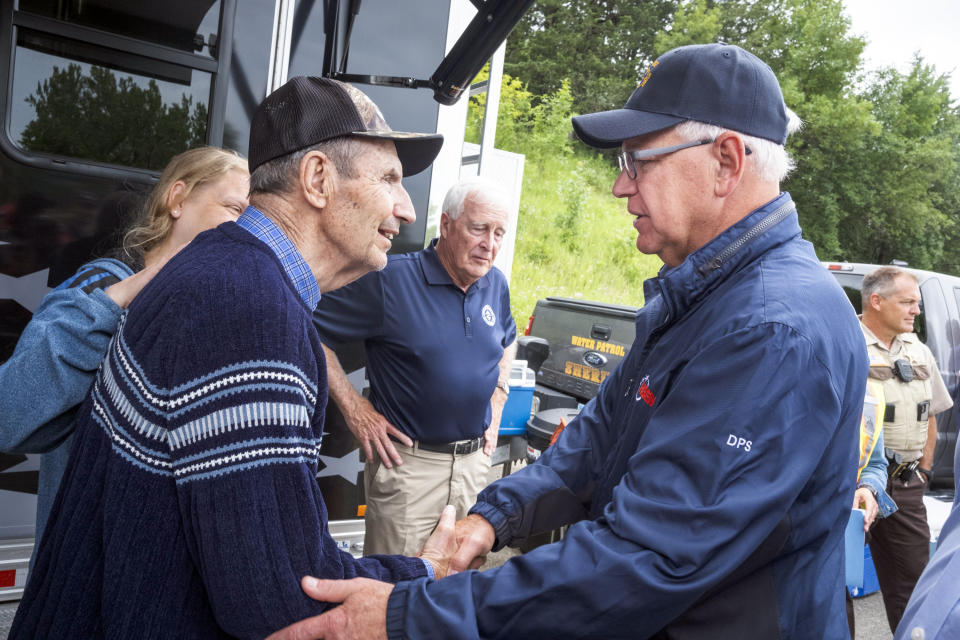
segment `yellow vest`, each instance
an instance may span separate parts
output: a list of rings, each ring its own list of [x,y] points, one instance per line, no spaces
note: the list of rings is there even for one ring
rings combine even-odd
[[[924,347],[917,337],[911,334],[903,334],[901,338],[902,348],[895,358],[875,344],[869,344],[870,370],[869,377],[880,382],[887,405],[894,409],[885,414],[883,422],[885,447],[901,453],[907,462],[920,457],[927,438],[929,411],[929,403],[932,397],[931,374],[927,366]],[[899,359],[908,360],[914,369],[914,379],[908,383],[901,381],[892,371],[894,362]],[[923,403],[927,403],[925,416],[920,408]]]
[[[859,459],[857,475],[858,483],[861,473],[867,464],[883,430],[883,422],[885,399],[882,385],[878,382],[868,379],[860,425],[859,448]]]

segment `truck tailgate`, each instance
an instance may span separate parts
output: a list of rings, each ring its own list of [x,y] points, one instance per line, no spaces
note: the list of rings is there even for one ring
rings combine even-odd
[[[585,401],[596,395],[600,384],[622,361],[634,339],[637,308],[568,298],[551,297],[537,301],[529,334],[547,340],[550,345],[550,354],[537,373],[537,383],[562,391]]]

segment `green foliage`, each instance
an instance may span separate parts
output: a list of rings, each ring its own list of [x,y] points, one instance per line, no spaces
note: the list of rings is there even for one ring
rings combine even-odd
[[[24,129],[20,141],[22,147],[29,150],[95,160],[108,163],[155,169],[161,169],[174,154],[206,143],[207,109],[205,104],[193,104],[192,97],[183,95],[179,103],[164,104],[157,83],[151,79],[145,89],[128,77],[117,78],[109,69],[92,66],[89,75],[84,75],[79,65],[71,64],[64,68],[54,67],[51,77],[38,84],[36,91],[25,99],[35,110],[35,117]]]
[[[538,0],[509,36],[504,70],[515,77],[521,77],[535,96],[554,94],[565,77],[569,79],[576,113],[583,113],[621,106],[635,86],[641,72],[654,57],[653,38],[671,13],[676,0],[591,0],[587,2],[572,2],[568,0]]]
[[[715,42],[718,38],[722,26],[720,10],[715,7],[708,7],[706,0],[697,0],[690,3],[679,6],[674,14],[672,23],[665,26],[663,30],[657,33],[654,43],[654,51],[662,53],[680,46],[710,42]]]
[[[523,214],[535,218],[551,198],[550,227],[571,256],[584,249],[574,240],[590,228],[583,219],[599,207],[624,208],[610,198],[611,166],[607,158],[569,140],[570,128],[566,122],[537,130],[554,134],[549,144],[532,132],[545,115],[537,110],[569,90],[554,112],[559,115],[567,103],[574,114],[620,107],[650,61],[675,46],[721,41],[740,45],[768,63],[780,81],[785,100],[805,123],[787,142],[798,167],[783,185],[797,202],[802,228],[822,259],[886,263],[897,257],[915,266],[960,274],[960,114],[950,97],[946,78],[918,59],[905,75],[891,69],[867,76],[862,69],[863,39],[852,34],[840,0],[680,0],[647,2],[542,0],[536,4],[508,39],[506,70],[511,73],[509,105],[499,120],[498,146],[528,154]],[[587,184],[579,173],[606,167],[609,173],[591,184],[583,201],[569,199],[571,178]],[[552,265],[548,243],[541,238],[527,248],[532,264]],[[635,255],[615,244],[609,248],[605,272],[611,273]],[[618,274],[620,282],[630,282],[630,272]],[[548,148],[562,160],[543,156]],[[602,298],[595,288],[586,297]]]

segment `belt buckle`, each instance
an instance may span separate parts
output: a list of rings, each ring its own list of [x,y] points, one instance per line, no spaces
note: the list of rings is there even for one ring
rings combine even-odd
[[[455,444],[454,451],[454,455],[467,455],[476,451],[479,439],[474,439],[474,440],[459,442]]]

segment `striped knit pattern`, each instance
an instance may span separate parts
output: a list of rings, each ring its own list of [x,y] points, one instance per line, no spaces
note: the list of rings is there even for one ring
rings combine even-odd
[[[273,464],[304,463],[316,468],[321,441],[313,436],[312,422],[316,412],[317,384],[295,365],[280,361],[253,360],[224,367],[171,389],[151,383],[127,343],[123,318],[92,391],[92,418],[104,431],[118,455],[131,464],[148,472],[171,476],[181,483]],[[271,437],[262,435],[266,428],[282,426],[292,429],[292,437]],[[211,447],[210,443],[219,441],[221,437],[234,432],[243,440]],[[204,449],[173,461],[171,456],[188,447]],[[289,398],[293,401],[280,401],[267,398]]]
[[[277,256],[263,243],[233,223],[203,234],[171,260],[134,301],[112,341],[90,394],[77,416],[76,443],[9,638],[175,638],[262,637],[291,623],[322,612],[328,606],[304,596],[298,582],[304,574],[337,579],[361,576],[394,582],[426,575],[421,559],[383,555],[357,560],[339,549],[327,529],[327,510],[315,480],[327,393],[322,347],[311,320],[311,313]]]

